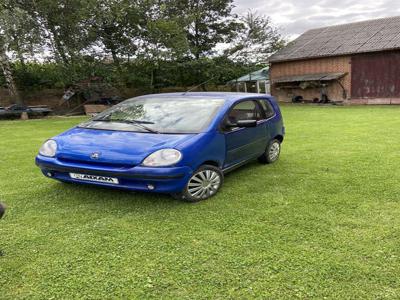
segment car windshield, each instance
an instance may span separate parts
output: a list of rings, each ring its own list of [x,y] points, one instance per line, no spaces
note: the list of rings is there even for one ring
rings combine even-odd
[[[101,113],[88,122],[80,125],[80,127],[110,130],[137,131],[153,133],[198,133],[205,129],[210,123],[213,118],[224,102],[224,100],[219,98],[177,96],[179,97],[159,97],[127,100]]]

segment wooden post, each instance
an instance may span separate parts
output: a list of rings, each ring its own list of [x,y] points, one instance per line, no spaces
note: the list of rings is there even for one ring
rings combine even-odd
[[[28,114],[26,113],[28,112],[22,112],[21,115],[20,119],[23,120],[28,120],[29,118]]]

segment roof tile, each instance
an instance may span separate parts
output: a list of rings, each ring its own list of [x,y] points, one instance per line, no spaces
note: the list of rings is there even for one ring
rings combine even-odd
[[[379,19],[314,29],[308,31],[284,48],[269,58],[269,62],[274,62],[312,58],[334,56],[357,53],[366,53],[387,50],[400,49],[400,17],[395,17]]]

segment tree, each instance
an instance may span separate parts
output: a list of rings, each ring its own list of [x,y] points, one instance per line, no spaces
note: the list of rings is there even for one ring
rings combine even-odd
[[[34,22],[27,12],[19,7],[19,4],[13,1],[3,0],[0,3],[0,63],[11,98],[13,102],[20,104],[23,102],[20,96],[16,85],[11,66],[11,62],[7,52],[13,51],[16,52],[18,57],[22,64],[24,64],[24,55],[28,48],[27,46],[33,44],[35,39]]]
[[[232,34],[236,29],[238,25],[236,21],[236,16],[232,13],[233,5],[233,0],[166,0],[165,2],[170,15],[180,16],[182,26],[186,34],[190,49],[189,55],[197,60],[213,53],[217,44],[227,42],[231,38]]]
[[[240,19],[241,25],[238,29],[232,42],[232,45],[225,51],[225,55],[230,59],[241,62],[258,64],[267,62],[268,57],[283,47],[286,43],[279,32],[279,31],[272,23],[269,17],[263,16],[251,11],[250,11]]]
[[[41,34],[35,19],[25,10],[18,5],[13,6],[9,6],[8,9],[3,10],[1,17],[1,22],[4,36],[5,36],[8,42],[8,50],[15,54],[22,66],[25,66],[26,56],[30,56],[31,57],[35,55],[35,48],[41,43]]]
[[[35,16],[37,23],[42,28],[42,41],[47,43],[54,52],[56,60],[62,62],[65,66],[75,59],[80,56],[81,52],[92,44],[93,40],[89,38],[88,21],[88,15],[91,10],[90,2],[85,0],[38,0],[30,2],[26,2],[25,6],[31,15]]]
[[[0,35],[0,63],[7,85],[12,101],[18,104],[22,104],[22,100],[18,92],[12,72],[10,62],[6,52],[7,52],[7,45],[3,36]]]
[[[148,7],[145,14],[143,14],[145,22],[140,35],[141,41],[141,45],[138,49],[137,56],[138,59],[146,61],[151,73],[150,85],[152,89],[156,85],[164,85],[160,82],[156,82],[157,78],[157,72],[162,61],[166,61],[176,66],[176,61],[182,60],[187,54],[189,50],[189,45],[186,36],[186,34],[180,23],[181,18],[174,15],[170,15],[165,5],[155,2],[153,2],[151,7]]]
[[[134,87],[149,87],[171,86],[179,84],[186,86],[195,85],[214,77],[213,84],[224,82],[248,69],[258,67],[260,62],[265,62],[268,56],[282,46],[284,42],[278,31],[271,23],[269,18],[249,12],[246,16],[240,18],[232,12],[234,0],[37,0],[33,1],[19,0],[0,0],[0,63],[11,93],[18,99],[16,84],[21,88],[30,87],[58,87],[78,81],[91,76],[101,76],[113,84]],[[220,55],[219,44],[229,45],[229,49]],[[112,57],[113,65],[103,61],[105,57]],[[42,62],[35,65],[31,63],[33,57]],[[42,59],[51,57],[48,63]]]
[[[141,26],[144,22],[144,15],[146,9],[143,4],[148,1],[113,0],[91,0],[92,10],[89,22],[90,26],[91,36],[104,51],[107,54],[111,54],[114,63],[119,66],[121,56],[128,57],[135,55],[140,41],[140,36]]]

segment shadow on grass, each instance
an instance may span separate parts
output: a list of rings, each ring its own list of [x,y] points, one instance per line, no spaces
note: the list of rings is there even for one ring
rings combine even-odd
[[[128,191],[115,188],[109,188],[93,185],[74,183],[65,183],[56,181],[48,180],[37,192],[36,196],[40,197],[44,201],[52,204],[56,203],[63,208],[75,206],[87,206],[87,209],[102,210],[114,209],[150,211],[183,209],[188,206],[194,205],[186,202],[177,200],[168,194],[164,194],[145,192]],[[274,165],[263,165],[255,161],[229,172],[225,177],[225,188],[229,187],[233,188],[232,185],[239,180],[245,184],[247,182],[254,182],[254,177],[261,173],[267,172],[268,170],[276,172],[276,168],[272,167]],[[218,196],[225,192],[223,188],[216,197],[210,200],[200,202],[195,205],[207,205],[210,201],[215,201]]]
[[[43,191],[39,192],[46,198],[61,205],[67,203],[68,205],[88,205],[91,209],[124,208],[134,209],[139,207],[142,208],[158,207],[168,208],[172,208],[184,203],[176,200],[167,194],[152,193],[128,191],[120,189],[108,188],[99,186],[73,183],[67,183],[55,181],[48,183]]]
[[[285,170],[285,161],[281,160],[273,164],[262,164],[255,160],[235,169],[229,173],[225,174],[225,182],[229,182],[231,179],[235,180],[241,177],[242,179],[251,181],[251,177],[250,179],[249,176],[256,176],[262,172],[281,172]]]

